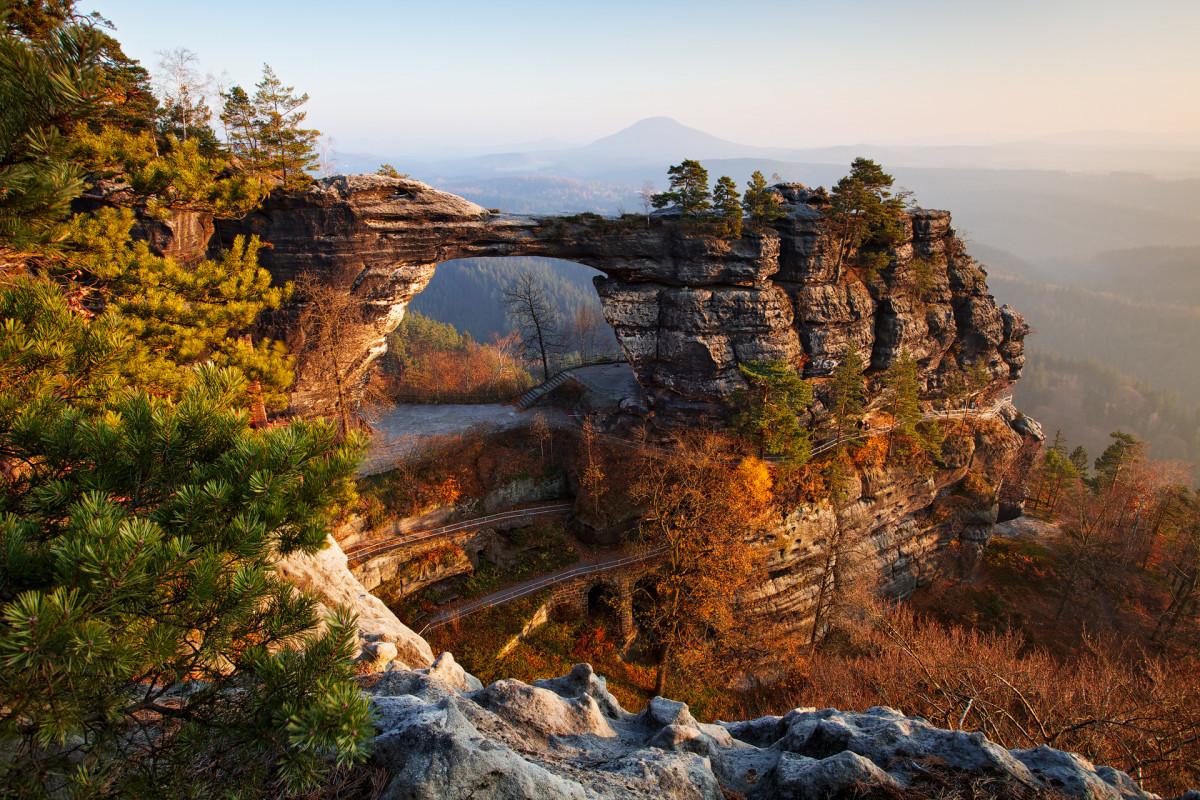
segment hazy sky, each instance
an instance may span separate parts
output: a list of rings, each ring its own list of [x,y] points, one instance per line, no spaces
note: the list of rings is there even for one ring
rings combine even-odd
[[[404,147],[414,151],[556,139],[584,143],[645,117],[665,114],[728,139],[754,144],[800,147],[852,143],[984,143],[1077,131],[1123,131],[1179,142],[1200,139],[1200,0],[820,0],[717,2],[678,0],[384,2],[320,3],[303,0],[209,0],[201,2],[98,0],[94,7],[111,20],[128,53],[154,68],[159,50],[183,46],[198,52],[204,70],[249,85],[267,61],[285,81],[311,94],[310,123],[332,135],[340,149]]]

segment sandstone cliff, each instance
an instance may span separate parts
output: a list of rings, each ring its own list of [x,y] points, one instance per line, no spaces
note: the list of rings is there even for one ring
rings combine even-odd
[[[628,217],[617,221],[593,216],[539,218],[499,215],[414,180],[378,176],[325,178],[303,193],[275,193],[259,210],[240,220],[218,220],[218,241],[227,244],[238,234],[256,234],[269,244],[262,261],[280,283],[306,273],[359,299],[364,317],[357,334],[343,342],[357,379],[383,351],[385,335],[400,322],[407,302],[426,285],[441,261],[472,256],[538,255],[577,261],[606,274],[597,284],[605,314],[639,380],[662,416],[696,412],[721,415],[729,398],[744,385],[737,366],[741,361],[786,359],[816,375],[828,372],[849,347],[858,350],[874,371],[885,369],[902,349],[918,356],[926,389],[936,389],[948,373],[981,361],[990,369],[998,389],[1020,375],[1026,326],[1014,311],[998,308],[987,291],[984,272],[968,255],[944,211],[917,211],[905,216],[906,239],[891,254],[891,265],[874,277],[835,267],[831,240],[821,213],[825,195],[794,185],[778,186],[788,216],[770,228],[751,232],[732,242],[666,221]],[[302,355],[292,403],[300,412],[328,407],[323,377],[307,370]]]
[[[819,413],[823,378],[850,349],[859,352],[873,377],[905,350],[917,357],[925,395],[935,399],[949,378],[961,378],[969,366],[984,364],[992,377],[988,405],[1020,376],[1026,325],[1014,310],[997,307],[986,287],[985,275],[953,230],[948,212],[917,210],[904,216],[904,236],[877,275],[840,265],[824,214],[825,194],[796,185],[776,186],[787,214],[778,222],[731,242],[670,220],[606,219],[591,215],[548,219],[500,215],[414,180],[377,176],[353,176],[324,179],[304,193],[278,193],[246,219],[216,223],[220,239],[227,244],[237,234],[256,234],[269,244],[262,261],[280,283],[306,273],[359,299],[364,321],[343,343],[358,379],[383,350],[385,336],[400,320],[407,304],[430,280],[438,262],[469,256],[542,255],[578,261],[605,273],[596,283],[605,315],[661,421],[690,420],[696,415],[723,416],[733,395],[745,386],[737,364],[754,360],[788,360],[815,380]],[[847,539],[856,543],[853,557],[878,578],[885,593],[902,597],[929,579],[952,544],[968,562],[987,538],[991,520],[1019,512],[1021,488],[1005,478],[1013,463],[1036,448],[1039,431],[1009,406],[1001,418],[980,413],[967,442],[931,472],[916,473],[902,468],[865,468],[840,520]],[[752,599],[764,613],[791,615],[801,625],[812,608],[815,571],[821,568],[836,525],[830,507],[819,505],[795,507],[762,546],[770,553],[769,574]],[[306,367],[301,354],[292,405],[303,412],[328,410],[328,377]],[[969,468],[1003,493],[1004,508],[973,508],[964,518],[955,489]]]

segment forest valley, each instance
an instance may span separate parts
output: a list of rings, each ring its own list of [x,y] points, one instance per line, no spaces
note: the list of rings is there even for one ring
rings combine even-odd
[[[686,700],[702,719],[784,711],[795,706],[893,706],[953,730],[978,730],[1007,747],[1055,746],[1127,771],[1151,790],[1177,794],[1200,781],[1200,499],[1188,476],[1121,432],[1096,460],[1056,439],[1023,476],[989,475],[975,451],[1013,435],[992,410],[1003,403],[982,363],[933,388],[921,385],[916,358],[906,351],[881,370],[850,349],[827,374],[806,377],[798,362],[746,359],[727,425],[657,426],[653,420],[586,415],[576,422],[570,391],[553,396],[520,427],[447,438],[379,475],[360,476],[371,405],[510,401],[563,368],[612,355],[612,333],[593,310],[562,321],[534,277],[514,281],[505,296],[515,332],[484,342],[411,312],[392,334],[363,399],[342,382],[334,345],[355,309],[305,274],[280,284],[259,263],[262,241],[240,236],[218,256],[186,264],[155,244],[160,222],[194,209],[239,218],[273,196],[306,189],[319,169],[318,132],[304,127],[306,98],[265,67],[255,86],[225,88],[215,120],[193,53],[166,53],[154,76],[124,53],[102,17],[82,14],[71,0],[0,1],[0,792],[5,797],[379,797],[379,768],[368,764],[374,732],[355,617],[343,609],[321,615],[316,599],[282,579],[275,564],[290,555],[319,553],[348,530],[368,532],[438,508],[461,506],[515,480],[550,487],[573,504],[569,522],[529,525],[506,536],[520,557],[478,561],[453,545],[427,551],[376,592],[413,625],[444,601],[472,598],[587,559],[593,548],[624,548],[657,556],[632,590],[633,637],[601,603],[588,618],[556,616],[523,633],[538,593],[432,630],[428,638],[482,678],[546,678],[588,660],[631,709],[659,693]],[[875,476],[929,481],[961,470],[938,511],[947,530],[995,519],[998,484],[1028,479],[1028,520],[1007,523],[978,554],[955,541],[937,556],[947,562],[906,601],[880,596],[867,542],[855,539],[848,509]],[[735,244],[781,216],[780,196],[757,172],[744,191],[687,159],[670,169],[669,188],[611,225],[670,225]],[[822,198],[841,273],[882,281],[908,201],[878,164],[861,158]],[[746,604],[770,568],[765,559],[782,518],[800,507],[828,509],[835,532],[814,567],[811,610],[803,619]],[[336,413],[315,419],[288,412],[288,393],[299,358],[327,369]],[[934,266],[915,260],[915,281],[932,291]]]

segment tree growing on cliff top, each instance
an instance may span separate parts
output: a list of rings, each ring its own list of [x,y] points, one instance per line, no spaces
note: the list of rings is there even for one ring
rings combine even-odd
[[[338,510],[350,502],[361,442],[337,443],[330,425],[306,422],[264,431],[249,431],[244,413],[233,410],[246,388],[236,371],[202,367],[176,402],[127,389],[119,377],[130,342],[108,314],[90,321],[75,312],[55,285],[23,278],[0,291],[0,447],[0,745],[0,793],[5,796],[170,797],[225,796],[232,786],[252,797],[310,790],[334,764],[345,765],[363,758],[370,733],[368,704],[351,681],[354,621],[341,615],[318,633],[315,603],[279,579],[273,563],[282,555],[322,548]]]
[[[739,410],[736,419],[737,426],[758,444],[760,455],[780,457],[794,464],[802,464],[808,461],[811,450],[811,436],[809,430],[800,421],[800,416],[807,412],[813,398],[811,386],[801,378],[796,369],[785,361],[752,362],[738,366],[747,383],[747,389],[738,399]]]
[[[856,254],[856,262],[872,275],[888,263],[888,249],[900,241],[904,233],[901,217],[906,199],[906,194],[892,194],[894,179],[872,160],[859,157],[854,160],[849,174],[838,181],[830,195],[830,204],[825,215],[830,221],[836,245],[833,281],[839,281],[844,264],[851,254]]]
[[[672,205],[678,207],[682,216],[686,219],[695,219],[703,217],[712,210],[712,198],[710,193],[708,172],[699,161],[686,159],[679,164],[668,168],[669,186],[667,191],[654,195],[652,201],[655,208],[665,208]]]
[[[527,357],[540,360],[542,366],[543,380],[549,380],[551,373],[551,359],[562,348],[561,321],[554,305],[550,300],[544,286],[532,272],[524,271],[504,290],[505,303],[508,316],[520,332]]]
[[[722,234],[725,238],[734,239],[740,238],[743,225],[743,211],[738,190],[733,179],[727,176],[722,176],[717,181],[713,195],[713,205],[720,223]]]
[[[755,170],[747,184],[747,188],[744,194],[744,204],[745,210],[751,221],[756,224],[764,225],[783,217],[784,213],[779,195],[773,190],[768,187],[766,180],[760,171]]]
[[[287,189],[303,189],[311,180],[310,174],[318,167],[319,157],[316,146],[321,131],[301,127],[307,113],[300,109],[309,99],[307,94],[296,95],[293,87],[284,85],[268,64],[263,67],[263,75],[252,98],[239,86],[232,87],[222,95],[224,102],[221,118],[226,130],[230,151],[241,160],[243,168],[252,173],[271,177]]]

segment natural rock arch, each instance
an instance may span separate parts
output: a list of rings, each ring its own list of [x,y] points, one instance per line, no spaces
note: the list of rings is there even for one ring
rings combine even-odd
[[[607,277],[595,281],[604,313],[641,385],[659,412],[722,414],[729,399],[744,386],[737,364],[757,360],[786,360],[796,365],[828,363],[853,347],[878,370],[904,349],[918,356],[926,382],[935,383],[939,373],[983,358],[998,382],[1015,380],[1023,363],[1024,322],[1014,312],[999,308],[986,292],[985,275],[952,231],[948,212],[915,210],[904,218],[909,237],[895,249],[888,279],[868,285],[851,271],[834,270],[827,254],[833,251],[820,211],[823,195],[795,186],[780,186],[788,215],[782,221],[732,242],[677,224],[631,217],[615,220],[586,214],[569,217],[522,217],[493,213],[464,199],[413,180],[369,175],[325,178],[303,193],[275,193],[260,209],[239,220],[218,221],[218,238],[227,245],[237,234],[256,234],[269,244],[261,259],[279,283],[307,273],[360,299],[364,321],[345,342],[356,381],[364,378],[373,360],[384,352],[386,335],[397,326],[410,299],[428,284],[439,262],[481,256],[547,256],[581,263],[601,271]],[[306,370],[302,352],[291,403],[300,414],[329,411],[326,377]],[[932,285],[917,287],[910,273],[914,257],[936,264]]]

